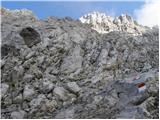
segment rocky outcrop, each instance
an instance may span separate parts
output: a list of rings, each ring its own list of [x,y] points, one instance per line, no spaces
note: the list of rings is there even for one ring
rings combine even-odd
[[[108,118],[137,118],[141,119],[146,118],[158,118],[159,90],[158,66],[159,56],[159,47],[158,43],[159,37],[158,28],[148,28],[140,34],[133,35],[133,34],[123,30],[109,32],[104,34],[100,34],[96,31],[92,29],[91,25],[81,23],[80,21],[69,18],[60,19],[54,17],[50,17],[44,20],[32,19],[36,18],[29,12],[25,10],[12,11],[6,9],[2,9],[2,44],[1,73],[1,83],[1,118],[44,118],[48,119],[53,118]],[[139,92],[139,83],[145,83],[145,91]]]
[[[130,33],[134,35],[140,35],[148,28],[144,28],[146,27],[140,25],[135,21],[128,15],[126,14],[122,14],[121,16],[117,17],[113,18],[115,17],[108,16],[104,13],[94,12],[87,14],[79,18],[81,19],[79,19],[82,23],[86,23],[91,25],[92,29],[93,29],[100,33],[108,33],[112,31],[124,31]]]

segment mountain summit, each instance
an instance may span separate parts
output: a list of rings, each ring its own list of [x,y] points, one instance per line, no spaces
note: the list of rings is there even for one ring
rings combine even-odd
[[[104,13],[97,12],[94,12],[87,14],[79,18],[79,19],[82,23],[86,23],[91,25],[93,29],[100,33],[107,33],[113,31],[123,31],[137,35],[141,34],[145,29],[145,28],[137,24],[136,21],[133,20],[132,17],[126,14],[123,14],[118,17],[113,18],[115,17],[108,16]]]

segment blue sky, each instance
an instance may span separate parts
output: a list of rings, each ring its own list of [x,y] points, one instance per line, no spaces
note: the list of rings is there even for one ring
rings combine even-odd
[[[2,3],[2,7],[3,7],[11,9],[20,9],[24,8],[32,10],[33,12],[38,18],[43,19],[49,16],[53,16],[62,17],[69,16],[75,19],[77,19],[81,16],[87,13],[94,11],[98,11],[103,12],[109,15],[116,16],[117,16],[123,13],[127,13],[133,17],[134,17],[134,11],[135,9],[139,9],[144,3],[143,1],[135,1],[129,2],[125,1],[115,2],[108,1],[102,2],[90,2],[92,1],[86,2],[64,2],[48,1],[44,2],[22,1],[24,2],[19,1],[15,2],[16,1],[3,1]]]

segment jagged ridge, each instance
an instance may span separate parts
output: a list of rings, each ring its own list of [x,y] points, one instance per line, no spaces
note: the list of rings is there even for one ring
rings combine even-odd
[[[94,12],[87,14],[81,17],[80,18],[79,20],[83,23],[91,24],[93,29],[99,32],[100,33],[107,33],[113,31],[122,31],[131,33],[135,35],[139,35],[143,32],[145,31],[145,27],[138,25],[136,21],[133,20],[130,16],[126,14],[122,14],[121,16],[117,17],[113,18],[115,17],[108,16],[104,13]]]

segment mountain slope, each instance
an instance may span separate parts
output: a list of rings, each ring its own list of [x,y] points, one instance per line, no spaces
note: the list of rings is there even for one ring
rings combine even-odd
[[[50,17],[44,20],[39,20],[32,14],[27,15],[20,11],[11,11],[3,8],[2,17],[2,30],[1,59],[1,83],[1,117],[4,118],[84,118],[137,118],[141,119],[146,118],[158,118],[158,107],[159,99],[158,94],[159,90],[158,81],[158,60],[159,58],[158,53],[159,49],[158,40],[159,33],[157,28],[152,29],[148,28],[139,35],[134,35],[125,31],[114,31],[104,34],[100,34],[91,28],[91,26],[69,18],[60,19],[55,17]],[[145,83],[146,89],[142,92],[139,91],[139,83]]]

